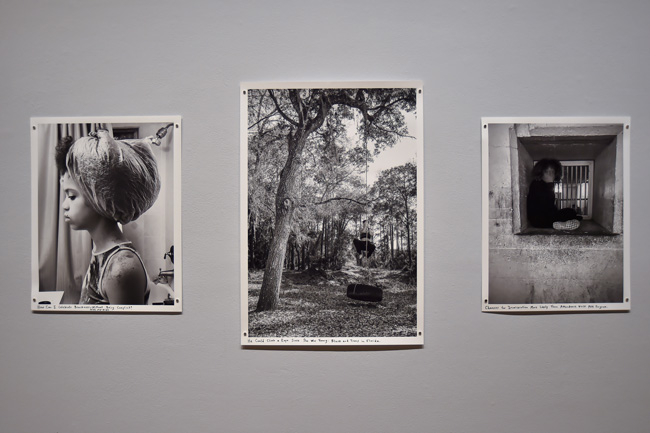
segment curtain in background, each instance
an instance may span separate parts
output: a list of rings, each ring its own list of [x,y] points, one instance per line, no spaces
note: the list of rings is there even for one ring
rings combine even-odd
[[[39,126],[38,157],[38,237],[39,291],[64,291],[62,303],[78,303],[82,281],[89,263],[92,249],[92,242],[88,232],[71,230],[68,224],[63,220],[62,204],[64,197],[55,161],[55,148],[61,137],[70,136],[76,140],[100,128],[108,129],[112,136],[112,127],[108,124],[48,124]]]

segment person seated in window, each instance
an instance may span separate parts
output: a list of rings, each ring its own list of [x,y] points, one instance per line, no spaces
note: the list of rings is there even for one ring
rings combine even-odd
[[[562,173],[562,164],[556,159],[545,158],[538,161],[533,168],[532,176],[533,180],[530,185],[527,200],[527,213],[528,219],[531,225],[538,228],[553,228],[557,230],[574,230],[578,228],[582,219],[574,209],[568,208],[558,209],[555,203],[556,199],[554,190],[555,182],[561,181]]]
[[[372,241],[373,234],[369,227],[367,220],[364,220],[363,223],[362,228],[359,235],[359,239],[354,239],[353,242],[358,255],[361,256],[367,257],[369,258],[375,250],[375,246]]]

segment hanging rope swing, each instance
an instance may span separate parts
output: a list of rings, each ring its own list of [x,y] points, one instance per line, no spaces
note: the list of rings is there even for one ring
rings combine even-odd
[[[376,247],[372,242],[373,235],[366,218],[362,224],[358,239],[353,239],[353,244],[359,257],[365,262],[366,272],[366,283],[370,283],[370,276],[369,259]],[[378,302],[382,301],[383,295],[383,291],[378,287],[368,284],[358,283],[354,283],[347,286],[347,296],[352,299],[369,302]],[[366,203],[364,206],[364,215],[368,218],[367,206],[368,186],[368,151],[367,147],[368,127],[367,119],[365,121],[364,141],[365,161],[365,189]]]

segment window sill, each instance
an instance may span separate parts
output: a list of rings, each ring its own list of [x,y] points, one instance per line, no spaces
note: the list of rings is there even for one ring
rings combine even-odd
[[[620,234],[610,232],[593,220],[583,220],[578,229],[568,231],[566,230],[556,230],[552,228],[541,228],[529,227],[516,234],[521,236],[540,235],[563,236],[617,236]]]

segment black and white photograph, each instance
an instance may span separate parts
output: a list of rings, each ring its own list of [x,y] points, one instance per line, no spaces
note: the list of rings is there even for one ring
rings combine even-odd
[[[597,117],[515,118],[482,118],[483,192],[483,311],[500,312],[519,312],[624,311],[630,309],[629,259],[629,175],[630,119],[626,117],[602,118]]]
[[[422,86],[420,82],[330,82],[326,83],[241,83],[241,271],[242,345],[419,345],[423,343]]]
[[[181,116],[126,117],[31,118],[32,186],[32,311],[56,312],[182,312],[180,190]]]

